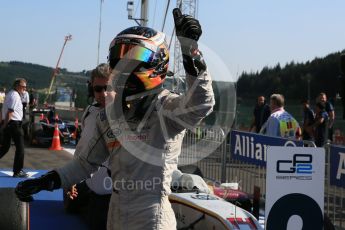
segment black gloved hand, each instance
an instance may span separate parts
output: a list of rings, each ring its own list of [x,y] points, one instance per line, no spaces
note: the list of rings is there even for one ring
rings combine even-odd
[[[198,76],[200,72],[206,70],[206,65],[203,58],[201,53],[198,49],[198,45],[197,42],[201,36],[202,32],[201,26],[198,20],[194,18],[189,15],[183,15],[178,7],[173,10],[174,22],[175,22],[176,36],[178,37],[181,47],[183,59],[184,68],[187,73],[193,76]]]
[[[22,201],[28,202],[33,200],[32,195],[44,190],[52,191],[61,187],[61,181],[59,176],[57,172],[55,171],[51,171],[47,173],[36,179],[31,179],[19,182],[15,188],[15,192],[18,198]]]
[[[200,24],[198,20],[189,15],[182,15],[182,14],[179,8],[175,8],[173,11],[174,20],[175,24],[176,34],[180,40],[180,38],[187,38],[192,40],[196,42],[198,41],[202,33],[201,25]]]

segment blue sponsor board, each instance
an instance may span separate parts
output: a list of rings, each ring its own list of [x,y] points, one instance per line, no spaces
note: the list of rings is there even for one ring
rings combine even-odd
[[[333,146],[332,144],[330,147],[330,184],[333,185],[340,187],[345,188],[345,147]]]
[[[33,196],[34,201],[30,203],[29,214],[28,216],[29,220],[29,227],[26,229],[44,230],[48,229],[52,230],[69,229],[79,229],[83,230],[89,229],[85,221],[78,215],[72,215],[67,212],[64,207],[63,198],[63,193],[62,189],[51,191],[42,191],[34,195]],[[19,182],[28,179],[26,178],[12,178],[12,169],[0,169],[0,188],[15,188]],[[30,179],[37,178],[46,173],[48,170],[37,170],[23,169],[30,175]],[[0,229],[10,229],[1,225]],[[7,209],[1,203],[0,206],[3,209]],[[12,210],[20,211],[21,210],[12,207]]]
[[[266,152],[267,154],[267,146],[283,146],[285,145],[290,146],[294,146],[292,145],[303,147],[303,141],[293,141],[288,139],[268,136],[252,133],[237,131],[231,131],[230,147],[230,151],[232,155],[232,159],[240,160],[240,161],[260,166],[266,166],[267,157]]]

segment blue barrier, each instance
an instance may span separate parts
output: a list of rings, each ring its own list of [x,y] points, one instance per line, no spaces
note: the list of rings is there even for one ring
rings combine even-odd
[[[51,191],[42,191],[38,193],[33,196],[34,200],[33,202],[30,202],[30,229],[38,230],[43,229],[57,230],[64,229],[88,229],[85,221],[80,218],[80,216],[67,213],[64,208],[63,201],[63,196],[62,189]],[[0,188],[13,188],[19,183],[17,182],[25,180],[28,178],[14,178],[8,173],[11,173],[12,169],[0,169]],[[48,171],[46,170],[32,170],[26,169],[24,170],[33,176],[29,178],[36,178],[42,175]]]
[[[272,137],[258,134],[239,131],[235,131],[231,131],[230,146],[230,152],[232,156],[232,159],[239,160],[243,162],[253,164],[259,166],[266,166],[266,160],[267,162],[266,154],[268,146],[282,146],[290,144],[290,145],[294,144],[296,146],[304,146],[302,141],[289,140],[284,138]]]
[[[330,148],[330,184],[339,187],[345,188],[345,147],[335,146],[331,145]]]

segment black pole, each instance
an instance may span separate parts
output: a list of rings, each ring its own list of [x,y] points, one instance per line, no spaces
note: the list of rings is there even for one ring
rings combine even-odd
[[[341,97],[343,109],[343,118],[345,121],[345,52],[343,52],[340,56],[340,68],[341,76],[340,74],[341,88],[341,93],[342,93]]]

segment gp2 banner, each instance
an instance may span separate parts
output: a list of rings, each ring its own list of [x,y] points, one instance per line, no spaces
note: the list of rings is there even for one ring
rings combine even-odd
[[[267,156],[266,154],[268,146],[295,146],[302,147],[304,142],[300,141],[291,140],[283,138],[266,136],[264,135],[233,130],[231,131],[230,146],[230,151],[232,155],[232,159],[240,160],[240,161],[252,164],[259,166],[266,166]]]
[[[339,187],[345,188],[345,147],[333,146],[332,144],[330,147],[330,184]]]

